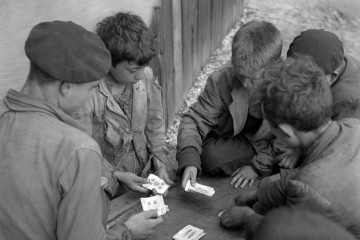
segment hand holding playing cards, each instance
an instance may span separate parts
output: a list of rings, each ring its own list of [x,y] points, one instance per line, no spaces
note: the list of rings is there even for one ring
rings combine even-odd
[[[141,238],[145,238],[154,233],[157,226],[163,222],[162,216],[158,216],[156,210],[150,210],[148,211],[141,212],[130,217],[124,224],[131,230],[132,238],[133,239]]]
[[[185,168],[182,179],[182,187],[185,191],[186,185],[188,180],[190,180],[191,186],[195,187],[197,172],[197,168],[193,166],[189,166]]]
[[[133,173],[129,172],[124,172],[118,171],[114,173],[114,175],[117,179],[119,181],[127,185],[132,191],[137,192],[147,193],[148,191],[147,189],[142,186],[142,184],[144,184],[148,183],[148,180],[145,178],[140,177]]]
[[[258,176],[257,172],[253,169],[253,167],[249,165],[246,165],[236,170],[231,176],[233,177],[231,181],[231,185],[234,185],[235,188],[238,188],[240,185],[240,188],[244,188],[248,183],[250,188],[251,187]]]

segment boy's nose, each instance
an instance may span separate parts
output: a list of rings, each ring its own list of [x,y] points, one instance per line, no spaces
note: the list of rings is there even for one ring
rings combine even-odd
[[[135,75],[136,80],[140,80],[144,78],[145,77],[144,72],[145,71],[142,71],[138,73]]]

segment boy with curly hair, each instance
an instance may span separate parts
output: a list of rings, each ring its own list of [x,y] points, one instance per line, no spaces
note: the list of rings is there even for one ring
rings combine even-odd
[[[282,170],[278,179],[270,181],[266,178],[261,181],[257,190],[249,196],[248,200],[258,200],[253,209],[246,207],[234,207],[224,213],[221,217],[221,224],[226,227],[233,227],[245,224],[250,234],[254,232],[261,217],[254,212],[264,214],[273,208],[284,206],[295,206],[299,205],[330,218],[338,223],[357,237],[360,238],[360,191],[358,187],[360,164],[360,120],[355,118],[345,118],[338,121],[332,121],[333,98],[330,87],[323,72],[316,64],[311,57],[303,56],[296,59],[290,58],[266,69],[261,75],[263,81],[260,87],[260,91],[263,96],[261,102],[264,117],[269,121],[273,133],[290,147],[300,147],[305,153],[304,159],[298,169]]]
[[[107,161],[103,173],[108,179],[108,185],[105,190],[113,199],[129,189],[140,192],[148,192],[141,185],[148,182],[146,178],[150,171],[153,171],[168,184],[173,184],[168,173],[171,169],[171,158],[165,144],[165,126],[162,107],[161,88],[148,65],[151,59],[155,56],[155,52],[153,43],[154,39],[147,26],[139,16],[129,13],[120,12],[108,17],[97,24],[97,32],[111,54],[112,64],[110,71],[100,82],[99,86],[93,94],[91,100],[74,116],[81,121],[86,128],[87,133],[93,137],[100,146],[104,157]]]

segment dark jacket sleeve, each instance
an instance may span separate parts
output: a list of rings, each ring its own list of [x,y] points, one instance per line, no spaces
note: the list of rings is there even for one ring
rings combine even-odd
[[[177,157],[178,165],[178,172],[182,172],[185,167],[194,166],[201,172],[200,156],[202,149],[202,143],[206,136],[218,123],[218,118],[225,112],[223,101],[222,101],[217,82],[218,75],[213,73],[209,77],[204,90],[200,95],[196,103],[191,106],[188,112],[184,114],[181,120],[178,133]]]

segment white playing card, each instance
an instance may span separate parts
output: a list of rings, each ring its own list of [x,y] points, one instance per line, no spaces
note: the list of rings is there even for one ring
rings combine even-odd
[[[140,198],[143,210],[145,211],[153,209],[156,210],[159,216],[166,214],[167,210],[168,212],[169,210],[168,206],[164,204],[164,201],[162,196],[161,195],[158,195],[154,196],[146,198]]]
[[[143,184],[142,186],[150,190],[156,189],[157,193],[161,194],[161,195],[165,193],[170,186],[171,185],[166,184],[164,180],[153,174],[150,174],[148,177],[149,183],[147,184]]]
[[[176,234],[173,237],[173,239],[178,240],[197,240],[201,238],[201,237],[205,235],[204,230],[201,229],[193,226],[192,225],[188,225],[182,229]]]
[[[185,190],[185,191],[190,192],[195,192],[203,194],[212,197],[215,192],[215,190],[211,187],[196,183],[195,182],[195,187],[192,187],[190,183],[190,181],[189,179],[186,185]]]

